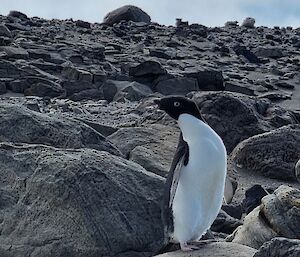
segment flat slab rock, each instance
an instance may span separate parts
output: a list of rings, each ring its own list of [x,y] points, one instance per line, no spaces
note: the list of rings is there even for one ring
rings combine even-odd
[[[256,252],[256,250],[252,248],[242,245],[233,243],[221,242],[215,242],[217,243],[212,243],[201,247],[201,249],[189,252],[184,252],[180,250],[175,252],[171,252],[160,255],[155,256],[157,257],[210,257],[234,257],[232,256],[241,257],[253,257]]]

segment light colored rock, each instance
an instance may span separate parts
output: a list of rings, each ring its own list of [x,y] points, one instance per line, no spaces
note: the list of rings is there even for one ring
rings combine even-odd
[[[266,196],[262,199],[262,203],[245,217],[244,224],[236,229],[227,239],[229,241],[250,246],[254,248],[259,249],[264,243],[269,241],[275,237],[281,236],[289,238],[300,238],[300,218],[299,220],[300,212],[300,190],[286,186],[280,186],[274,193]]]
[[[243,27],[252,28],[254,28],[255,24],[255,19],[251,17],[246,17],[248,18],[245,18],[242,24]]]
[[[164,254],[158,255],[155,257],[209,257],[234,257],[232,256],[241,257],[253,257],[256,252],[256,250],[252,248],[242,245],[233,243],[219,242],[215,242],[217,243],[213,243],[205,245],[199,250],[188,252],[179,251],[166,253]]]

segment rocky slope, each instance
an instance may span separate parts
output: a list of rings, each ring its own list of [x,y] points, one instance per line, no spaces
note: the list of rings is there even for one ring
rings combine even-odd
[[[126,6],[108,14],[103,23],[92,24],[82,21],[64,20],[47,20],[36,17],[30,18],[16,10],[7,16],[0,16],[0,233],[0,255],[5,257],[38,256],[154,256],[162,246],[163,230],[160,218],[160,205],[163,185],[177,142],[179,130],[175,122],[155,107],[153,99],[172,94],[185,95],[195,100],[208,124],[222,137],[228,152],[228,175],[238,186],[232,203],[224,205],[212,228],[215,238],[223,242],[214,243],[194,252],[192,256],[231,256],[243,252],[244,256],[282,256],[299,251],[299,220],[300,212],[299,199],[300,119],[300,29],[255,27],[253,19],[247,19],[241,27],[235,22],[228,22],[222,27],[209,28],[198,24],[190,24],[177,20],[177,26],[165,26],[151,22],[149,16],[138,9]],[[186,256],[181,251],[161,255],[164,256]],[[279,248],[285,249],[283,255],[278,255]]]

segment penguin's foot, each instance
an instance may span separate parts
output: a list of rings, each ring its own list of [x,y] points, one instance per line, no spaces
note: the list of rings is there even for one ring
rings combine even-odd
[[[199,248],[198,246],[194,245],[188,245],[187,242],[182,242],[181,244],[180,242],[180,247],[182,251],[189,251],[198,250]]]

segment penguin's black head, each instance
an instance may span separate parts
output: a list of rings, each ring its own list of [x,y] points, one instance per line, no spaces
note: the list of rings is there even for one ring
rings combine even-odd
[[[163,110],[173,118],[178,121],[179,116],[182,114],[189,114],[201,120],[203,120],[201,116],[200,112],[195,102],[192,100],[182,96],[168,96],[163,98],[154,100],[154,103],[158,105],[159,109]]]

